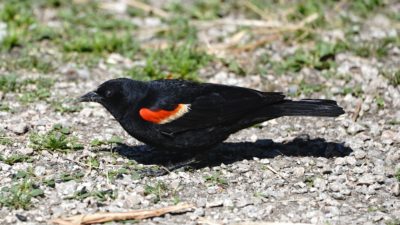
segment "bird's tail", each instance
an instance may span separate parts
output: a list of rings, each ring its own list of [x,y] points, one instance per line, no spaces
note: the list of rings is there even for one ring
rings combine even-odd
[[[336,117],[345,113],[341,107],[337,105],[336,101],[331,100],[317,99],[304,99],[299,101],[285,100],[282,102],[271,106],[269,111],[272,115],[271,116],[311,116],[332,117]]]

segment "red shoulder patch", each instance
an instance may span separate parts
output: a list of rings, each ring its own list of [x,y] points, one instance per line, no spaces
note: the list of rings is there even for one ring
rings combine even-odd
[[[176,108],[172,110],[158,110],[154,111],[150,109],[146,108],[143,108],[139,110],[139,115],[140,115],[142,119],[146,120],[146,121],[158,124],[164,124],[172,121],[182,116],[189,111],[190,108],[188,104],[178,104]]]

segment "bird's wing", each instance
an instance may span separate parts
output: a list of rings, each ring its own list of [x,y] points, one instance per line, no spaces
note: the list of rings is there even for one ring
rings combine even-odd
[[[190,98],[184,97],[181,103],[178,98],[163,98],[151,106],[141,108],[139,114],[143,120],[160,126],[156,127],[162,132],[172,134],[178,133],[184,131],[214,126],[227,123],[234,123],[245,115],[256,110],[261,107],[270,104],[282,101],[284,97],[281,93],[269,92],[260,92],[255,90],[244,88],[231,86],[217,85],[211,85],[206,87],[195,96]]]

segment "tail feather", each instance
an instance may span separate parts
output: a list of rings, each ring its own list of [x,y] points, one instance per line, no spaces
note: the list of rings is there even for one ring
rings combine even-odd
[[[285,100],[280,103],[273,105],[271,111],[274,116],[311,116],[332,117],[336,117],[345,113],[341,107],[337,105],[336,101],[331,100],[317,99],[304,99],[299,101]]]

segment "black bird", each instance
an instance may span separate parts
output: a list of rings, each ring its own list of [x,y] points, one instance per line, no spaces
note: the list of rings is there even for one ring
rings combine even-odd
[[[333,100],[314,99],[306,99],[298,101],[287,100],[281,92],[263,92],[243,87],[206,83],[199,83],[174,79],[145,82],[122,78],[106,81],[95,90],[80,97],[81,102],[97,102],[104,106],[130,135],[147,144],[161,150],[179,151],[208,149],[224,141],[231,134],[240,130],[265,121],[283,116],[313,116],[336,117],[344,113],[343,109]]]

